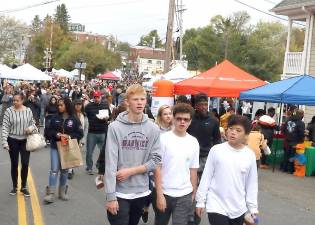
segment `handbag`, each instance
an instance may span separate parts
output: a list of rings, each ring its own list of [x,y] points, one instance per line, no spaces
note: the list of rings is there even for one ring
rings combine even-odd
[[[58,141],[57,144],[57,148],[59,153],[61,165],[62,170],[63,169],[68,169],[82,166],[83,164],[82,157],[79,145],[77,139],[68,139],[68,141],[66,142]]]
[[[44,136],[40,134],[38,130],[35,132],[34,132],[27,136],[26,146],[26,150],[31,152],[44,148],[46,146],[46,142]]]

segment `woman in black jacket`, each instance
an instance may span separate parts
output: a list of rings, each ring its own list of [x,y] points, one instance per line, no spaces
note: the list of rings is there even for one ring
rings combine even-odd
[[[52,96],[50,99],[49,103],[46,107],[45,112],[45,124],[44,135],[47,140],[49,139],[48,134],[48,132],[50,128],[50,122],[53,117],[58,114],[58,110],[57,99],[55,96]]]
[[[71,102],[69,98],[61,98],[58,102],[58,115],[52,118],[50,124],[49,134],[51,146],[50,154],[51,158],[51,168],[49,178],[49,186],[47,187],[47,191],[44,201],[48,204],[54,202],[55,192],[56,187],[57,183],[58,173],[60,173],[59,182],[59,198],[63,200],[68,200],[67,191],[67,183],[68,169],[61,169],[60,160],[59,154],[57,148],[57,141],[61,141],[61,137],[75,139],[80,140],[83,136],[83,130],[81,125],[79,121],[75,118],[73,114],[73,110]]]
[[[24,104],[25,106],[30,108],[33,114],[33,116],[37,126],[39,126],[40,110],[40,100],[38,96],[36,96],[36,94],[35,89],[33,89],[29,91],[28,90]]]

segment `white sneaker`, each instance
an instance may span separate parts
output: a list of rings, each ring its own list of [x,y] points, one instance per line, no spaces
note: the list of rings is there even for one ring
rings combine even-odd
[[[101,175],[99,175],[95,178],[95,182],[97,189],[102,189],[104,187],[104,183],[102,179]]]

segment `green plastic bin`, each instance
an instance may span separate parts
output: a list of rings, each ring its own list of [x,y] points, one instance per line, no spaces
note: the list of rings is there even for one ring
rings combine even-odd
[[[284,158],[284,139],[280,138],[274,138],[273,141],[272,150],[271,148],[271,153],[268,157],[267,155],[267,162],[269,165],[273,165],[274,162],[275,164],[275,165],[279,165],[283,162]],[[274,161],[275,158],[275,162]]]
[[[315,147],[308,147],[305,149],[306,163],[306,176],[310,176],[315,175]]]

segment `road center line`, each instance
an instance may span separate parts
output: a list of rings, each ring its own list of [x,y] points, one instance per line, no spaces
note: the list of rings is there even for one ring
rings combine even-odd
[[[24,195],[23,194],[19,192],[21,188],[21,185],[19,181],[18,184],[17,198],[18,212],[18,225],[27,225],[27,211],[26,211]],[[20,177],[20,165],[18,168],[18,177]]]
[[[42,213],[41,208],[39,203],[39,199],[38,197],[36,188],[34,180],[32,174],[31,170],[29,167],[28,180],[28,186],[30,191],[31,197],[31,201],[33,216],[34,225],[44,225]]]

